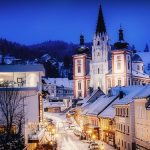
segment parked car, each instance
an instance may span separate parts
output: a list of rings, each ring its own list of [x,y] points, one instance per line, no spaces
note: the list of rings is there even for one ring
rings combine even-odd
[[[74,131],[73,131],[75,135],[79,137],[79,135],[80,137],[82,133],[79,131],[75,129]]]
[[[89,147],[90,150],[99,150],[99,145],[96,143],[94,142],[90,144]]]

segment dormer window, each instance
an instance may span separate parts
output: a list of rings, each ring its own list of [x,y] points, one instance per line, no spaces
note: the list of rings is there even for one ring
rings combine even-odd
[[[140,70],[140,66],[138,64],[137,66],[137,70]]]

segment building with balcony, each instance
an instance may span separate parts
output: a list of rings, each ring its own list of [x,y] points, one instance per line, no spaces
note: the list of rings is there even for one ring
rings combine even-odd
[[[36,64],[34,65],[0,65],[0,88],[1,98],[3,98],[3,93],[7,91],[9,94],[11,90],[12,93],[16,92],[21,97],[16,97],[24,100],[19,102],[23,103],[23,104],[21,108],[23,109],[24,120],[24,124],[22,128],[23,133],[25,138],[25,144],[27,145],[30,140],[30,143],[32,139],[31,136],[32,135],[36,134],[36,132],[40,133],[40,128],[43,121],[43,107],[42,92],[41,94],[42,88],[41,79],[43,75],[44,77],[45,71],[43,65]],[[0,108],[0,114],[3,118],[3,114],[1,109]],[[3,125],[2,123],[1,126],[5,126],[5,121]]]

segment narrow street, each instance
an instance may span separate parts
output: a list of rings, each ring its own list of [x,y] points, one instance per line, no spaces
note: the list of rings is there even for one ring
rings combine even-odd
[[[88,144],[83,142],[79,140],[79,138],[74,135],[73,130],[67,129],[67,125],[68,126],[66,121],[67,121],[65,117],[65,114],[55,114],[45,113],[45,116],[48,118],[54,119],[53,120],[56,125],[58,137],[57,138],[58,146],[58,150],[78,150],[82,149],[84,150],[88,150]]]
[[[66,119],[65,114],[49,113],[45,113],[45,117],[48,118],[52,119],[55,124],[56,124],[56,128],[58,136],[57,138],[58,150],[89,150],[89,144],[83,141],[79,140],[79,139],[73,132],[73,130],[69,129],[68,128],[68,124]],[[114,148],[103,142],[99,141],[98,140],[99,145],[103,145],[103,150],[114,150]]]

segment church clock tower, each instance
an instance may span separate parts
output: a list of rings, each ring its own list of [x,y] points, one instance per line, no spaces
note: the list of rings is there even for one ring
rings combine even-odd
[[[90,69],[90,61],[89,52],[89,48],[85,46],[84,41],[84,37],[82,34],[80,37],[80,45],[77,49],[76,51],[76,55],[73,56],[73,71],[74,87],[74,98],[78,99],[82,99],[87,96],[90,85],[90,77],[89,73]]]
[[[110,65],[109,59],[109,55],[111,48],[109,44],[108,43],[109,39],[106,30],[106,28],[103,15],[102,8],[100,4],[100,7],[98,19],[96,30],[96,32],[93,39],[92,54],[92,60],[90,65],[91,79],[90,86],[96,89],[99,87],[100,87],[103,92],[106,93],[106,75],[109,71],[109,63]]]

